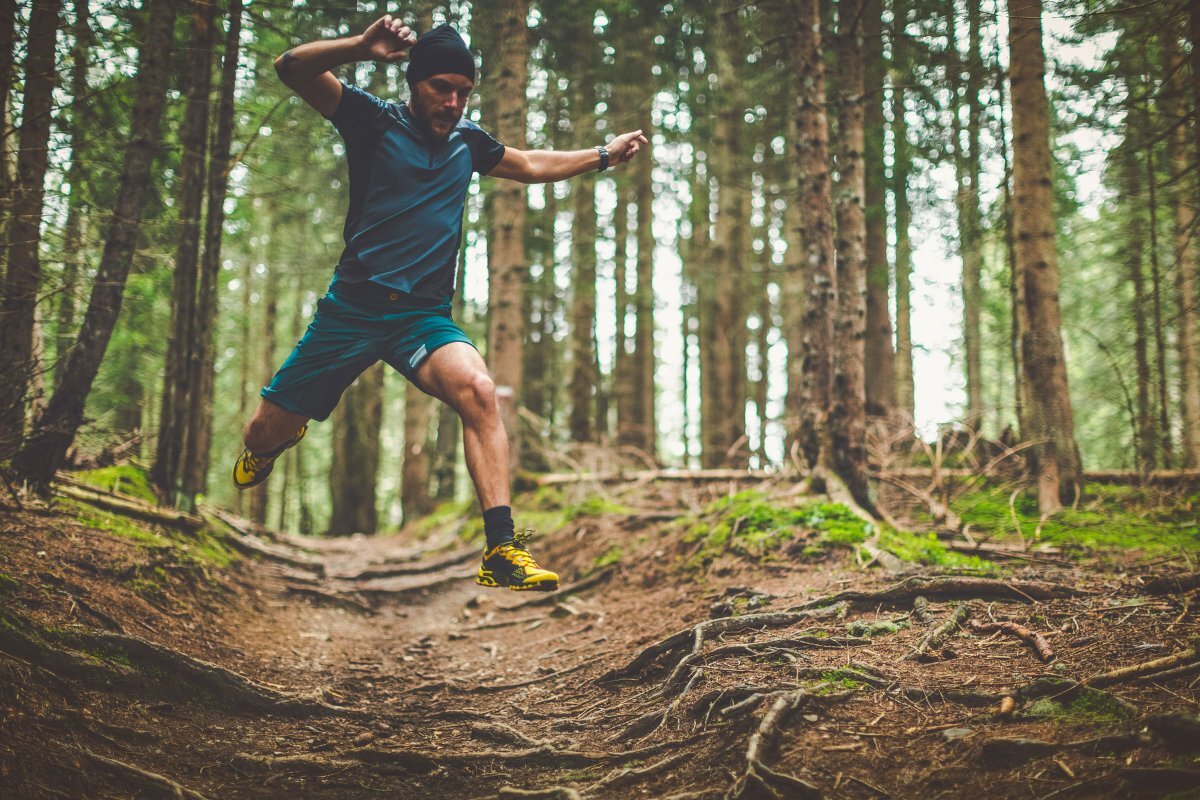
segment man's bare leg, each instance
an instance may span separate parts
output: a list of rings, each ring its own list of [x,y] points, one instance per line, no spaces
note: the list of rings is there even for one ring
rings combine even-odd
[[[268,400],[263,399],[244,429],[244,444],[254,454],[268,453],[275,450],[293,438],[303,425],[310,419],[306,416],[289,411]]]
[[[467,467],[483,510],[510,504],[509,448],[507,435],[502,422],[494,384],[483,359],[475,348],[463,342],[453,342],[434,351],[415,373],[421,389],[451,406],[461,417],[464,429],[464,450]]]

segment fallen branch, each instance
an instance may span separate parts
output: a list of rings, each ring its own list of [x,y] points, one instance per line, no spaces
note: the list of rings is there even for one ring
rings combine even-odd
[[[786,609],[790,612],[811,610],[841,602],[864,605],[911,603],[919,594],[934,597],[965,597],[977,599],[999,599],[1032,602],[1050,599],[1086,595],[1085,591],[1062,585],[1032,581],[1009,581],[969,577],[940,576],[931,578],[913,577],[885,589],[871,592],[848,590],[829,597],[821,598]]]
[[[966,620],[970,612],[968,606],[963,602],[954,607],[944,621],[930,630],[914,650],[905,656],[903,660],[932,661],[938,657],[934,654],[941,650],[947,641],[959,628]]]
[[[1197,648],[1188,648],[1174,654],[1161,658],[1117,669],[1096,675],[1082,681],[1086,686],[1099,687],[1113,685],[1131,679],[1162,672],[1180,666],[1197,657]]]
[[[131,781],[144,789],[159,794],[164,793],[170,797],[191,800],[206,800],[205,796],[178,783],[164,776],[144,770],[128,763],[100,755],[84,748],[74,748],[75,751],[99,767],[123,779]]]
[[[983,623],[976,620],[970,620],[970,626],[974,632],[985,633],[1002,632],[1020,639],[1033,649],[1038,658],[1044,663],[1048,663],[1054,660],[1056,656],[1052,648],[1042,635],[1019,624],[1011,621],[1004,621]]]
[[[745,755],[746,769],[735,781],[725,796],[727,800],[743,797],[750,786],[762,789],[774,797],[802,798],[806,797],[819,798],[821,794],[816,787],[796,777],[774,771],[765,764],[764,757],[779,736],[781,727],[794,712],[804,705],[811,695],[807,690],[799,689],[778,697],[764,715],[757,730],[750,738]],[[781,796],[776,790],[776,786],[787,794]]]
[[[75,481],[65,482],[60,478],[56,480],[55,491],[66,497],[150,522],[166,525],[193,532],[204,526],[203,518],[173,509],[157,507],[139,500],[122,498],[107,494],[100,490]]]
[[[609,671],[597,679],[598,684],[635,676],[660,656],[685,648],[690,643],[689,654],[697,654],[709,635],[717,635],[755,629],[787,627],[807,619],[828,614],[828,610],[823,614],[802,610],[790,610],[786,612],[773,612],[707,620],[691,627],[676,632],[646,647],[626,666]]]
[[[1200,572],[1193,572],[1155,577],[1145,582],[1142,587],[1142,591],[1148,594],[1159,595],[1182,593],[1200,588]]]

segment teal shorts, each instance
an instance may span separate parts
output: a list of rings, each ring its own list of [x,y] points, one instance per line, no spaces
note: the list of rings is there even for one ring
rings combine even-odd
[[[269,384],[261,390],[262,397],[289,411],[317,420],[326,420],[345,391],[361,373],[382,359],[416,385],[415,372],[430,354],[442,346],[455,342],[473,343],[451,318],[449,299],[441,303],[391,291],[377,284],[349,284],[335,280],[324,297],[318,302],[316,312],[305,333]]]

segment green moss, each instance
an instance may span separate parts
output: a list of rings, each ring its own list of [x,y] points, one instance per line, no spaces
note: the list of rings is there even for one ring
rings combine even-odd
[[[997,566],[976,556],[960,553],[947,549],[932,532],[924,534],[915,532],[898,531],[885,526],[881,531],[878,540],[878,546],[903,560],[910,562],[941,566],[957,570],[991,574],[997,572]]]
[[[757,490],[748,490],[710,504],[684,534],[684,541],[701,543],[700,547],[688,563],[689,568],[702,569],[723,553],[730,552],[756,560],[763,560],[794,539],[804,534],[817,534],[820,542],[841,545],[861,543],[872,534],[874,526],[861,520],[841,504],[808,502],[797,506],[782,506],[770,500]]]
[[[620,562],[623,556],[623,548],[619,545],[614,544],[608,548],[605,552],[595,558],[592,567],[593,572]]]
[[[815,692],[820,695],[831,694],[835,692],[849,690],[857,690],[865,687],[864,683],[842,670],[831,670],[823,673],[814,683]]]
[[[171,542],[163,536],[135,522],[127,517],[101,510],[81,502],[63,499],[62,504],[78,522],[88,527],[109,532],[121,537],[132,540],[145,547],[152,548],[167,548],[171,546]]]
[[[128,655],[123,650],[111,645],[92,650],[87,653],[96,659],[117,665],[131,668],[133,665]]]
[[[414,523],[411,529],[417,539],[422,540],[427,538],[440,528],[452,525],[468,516],[475,501],[467,499],[467,500],[443,502],[434,508],[431,512]]]
[[[1129,712],[1108,693],[1086,687],[1083,687],[1072,693],[1069,701],[1048,697],[1040,698],[1022,710],[1021,716],[1031,718],[1057,721],[1072,724],[1086,724],[1107,726],[1120,724],[1129,718]]]
[[[3,573],[0,573],[0,593],[5,593],[16,590],[19,585],[19,581],[14,578]]]
[[[588,497],[581,502],[563,509],[564,521],[568,522],[582,516],[598,516],[613,513],[622,514],[629,513],[630,509],[626,506],[616,503],[605,497],[598,495],[593,495]]]
[[[866,637],[871,638],[883,635],[893,634],[909,626],[907,622],[895,622],[883,620],[871,621],[864,621],[860,620],[845,624],[849,635],[857,637]]]
[[[73,478],[106,491],[117,492],[143,500],[150,503],[158,503],[157,498],[144,471],[131,465],[121,465],[90,470],[74,473]]]
[[[1037,510],[1036,498],[1027,493],[1020,493],[1009,503],[1011,488],[987,487],[964,494],[952,503],[953,510],[975,531],[998,540],[1018,538],[1033,539],[1069,547],[1075,546],[1098,551],[1137,551],[1148,558],[1181,552],[1200,552],[1200,498],[1171,499],[1153,490],[1140,487],[1092,485],[1078,508],[1068,508],[1042,520]]]

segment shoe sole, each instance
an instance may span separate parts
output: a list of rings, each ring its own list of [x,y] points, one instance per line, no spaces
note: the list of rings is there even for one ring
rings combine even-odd
[[[477,575],[475,581],[478,585],[490,588],[507,588],[513,591],[539,591],[548,592],[557,591],[560,583],[556,580],[546,580],[531,584],[503,585],[496,581],[490,577]]]

